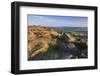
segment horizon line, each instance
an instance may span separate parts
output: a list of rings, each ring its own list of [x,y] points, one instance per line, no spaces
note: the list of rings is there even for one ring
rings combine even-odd
[[[49,27],[74,27],[72,26],[48,26],[42,25],[38,25],[32,24],[34,25],[27,25],[30,26],[38,26]],[[79,26],[73,26],[76,27],[81,27]],[[85,27],[86,27],[86,26],[85,25]]]

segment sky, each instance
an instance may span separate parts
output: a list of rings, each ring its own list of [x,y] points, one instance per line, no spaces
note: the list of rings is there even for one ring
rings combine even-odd
[[[49,15],[28,15],[27,19],[28,17],[28,26],[37,25],[39,25],[49,27],[87,27],[88,23],[88,17],[72,16],[55,16],[51,15],[53,16]]]

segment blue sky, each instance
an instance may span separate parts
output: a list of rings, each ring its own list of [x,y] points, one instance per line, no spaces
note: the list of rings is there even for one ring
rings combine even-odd
[[[43,15],[28,15],[28,26],[37,25],[45,26],[50,27],[87,27],[88,21],[88,17],[84,17],[74,16],[57,16]]]

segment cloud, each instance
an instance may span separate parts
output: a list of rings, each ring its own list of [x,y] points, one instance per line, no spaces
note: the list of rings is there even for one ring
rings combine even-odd
[[[28,19],[28,25],[41,25],[51,27],[66,27],[64,26],[69,27],[87,27],[88,22],[87,24],[88,21],[86,17],[86,19],[83,19],[79,17],[79,19],[77,16],[77,20],[72,19],[74,18],[74,17],[71,19],[66,18],[68,19],[65,18],[65,19],[60,18],[62,19],[58,18],[58,19],[55,17],[41,16],[29,16]],[[70,17],[69,16],[69,18],[70,18]]]

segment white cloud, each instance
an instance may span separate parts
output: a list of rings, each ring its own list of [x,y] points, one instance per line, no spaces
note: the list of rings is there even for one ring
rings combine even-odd
[[[41,25],[51,27],[49,26],[54,27],[54,26],[57,27],[66,27],[64,26],[69,27],[87,27],[87,21],[88,23],[87,19],[85,20],[76,21],[62,20],[51,19],[41,16],[34,16],[35,19],[33,21],[29,21],[29,25]]]

